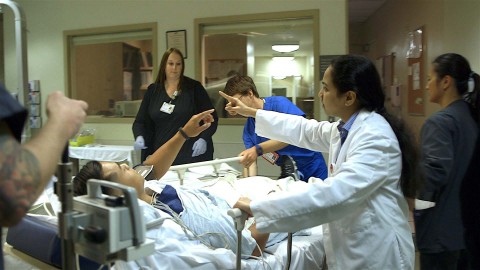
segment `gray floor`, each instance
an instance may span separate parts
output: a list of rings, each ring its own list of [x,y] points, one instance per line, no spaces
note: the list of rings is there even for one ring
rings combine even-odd
[[[33,266],[22,261],[8,254],[4,254],[5,265],[5,269],[8,270],[20,270],[18,269],[27,270],[39,270],[39,268],[33,267]]]
[[[29,264],[21,260],[20,260],[13,256],[4,252],[4,257],[5,269],[8,270],[20,270],[18,269],[27,270],[37,270],[40,268],[36,268]],[[5,242],[6,236],[8,230],[4,227],[2,230],[2,247]]]

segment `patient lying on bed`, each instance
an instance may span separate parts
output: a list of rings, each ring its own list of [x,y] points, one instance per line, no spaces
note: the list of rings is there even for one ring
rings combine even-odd
[[[237,234],[231,217],[227,215],[227,211],[232,207],[223,199],[213,195],[207,191],[198,189],[178,188],[174,188],[167,184],[160,193],[146,193],[144,186],[145,181],[142,176],[125,164],[119,165],[117,163],[109,162],[90,161],[85,165],[75,177],[73,182],[74,188],[74,195],[77,196],[86,194],[86,182],[90,179],[99,179],[112,181],[129,186],[134,187],[137,192],[138,198],[173,216],[178,216],[185,226],[197,235],[206,235],[202,238],[205,245],[215,248],[227,248],[236,253]],[[249,255],[260,256],[259,248],[263,251],[270,235],[261,233],[256,230],[255,223],[246,230],[242,231],[242,254]],[[106,190],[105,193],[112,195],[118,195],[116,190]]]
[[[125,164],[121,165],[111,162],[105,162],[89,161],[75,177],[73,183],[75,196],[87,194],[86,184],[89,179],[98,179],[112,181],[135,188],[139,199],[151,204],[155,207],[170,214],[174,217],[178,216],[181,221],[192,231],[197,235],[206,234],[206,244],[216,248],[229,248],[236,253],[236,237],[237,233],[234,227],[233,220],[226,212],[232,207],[222,198],[215,196],[204,190],[186,189],[182,188],[176,189],[171,186],[167,185],[156,193],[147,193],[144,188],[145,180],[139,173]],[[145,160],[144,165],[153,165],[154,174],[156,179],[160,179],[167,172],[186,139],[197,136],[208,127],[213,120],[211,114],[214,110],[208,110],[192,117],[182,129],[183,134],[179,131],[170,139]],[[265,247],[270,235],[258,232],[255,223],[247,229],[242,231],[242,254],[259,256]],[[107,190],[103,192],[114,196],[117,190]],[[272,238],[278,239],[278,235],[272,234]]]

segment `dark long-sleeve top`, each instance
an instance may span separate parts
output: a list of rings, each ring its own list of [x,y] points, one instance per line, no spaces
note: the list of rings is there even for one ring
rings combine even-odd
[[[19,141],[21,140],[21,135],[27,115],[26,109],[20,105],[4,87],[1,83],[0,86],[0,121],[5,121],[10,128],[15,138]]]
[[[4,87],[1,83],[0,86],[0,122],[4,122],[9,127],[11,131],[13,136],[20,142],[21,140],[21,136],[25,121],[27,117],[27,113],[26,109],[21,106],[11,95]],[[3,249],[0,249],[0,269],[4,269],[3,253]],[[3,160],[4,164],[0,164],[0,172],[4,173],[2,172],[2,166],[8,167],[8,160]],[[0,203],[4,204],[8,204],[10,203],[0,200]],[[2,228],[0,228],[0,237],[2,237]],[[1,134],[3,136],[7,134]]]
[[[474,153],[469,164],[470,164],[462,184],[460,196],[461,200],[462,218],[465,229],[466,248],[471,256],[471,269],[480,269],[480,196],[479,198],[480,190],[480,137],[478,137]]]
[[[426,120],[421,131],[422,166],[425,178],[424,186],[417,197],[421,200],[432,201],[436,203],[434,207],[423,210],[415,210],[416,237],[419,250],[426,253],[435,253],[447,251],[461,250],[465,248],[460,206],[460,188],[474,150],[478,132],[478,125],[472,117],[468,104],[462,100],[457,100],[442,110],[436,113]]]
[[[192,116],[214,107],[205,89],[199,82],[188,77],[184,77],[178,96],[174,99],[168,96],[164,85],[156,84],[152,84],[148,87],[132,127],[134,138],[140,136],[144,136],[146,149],[142,150],[142,161],[143,161],[177,133],[178,129],[184,126]],[[215,120],[209,128],[196,137],[186,141],[177,156],[173,165],[212,160],[214,151],[212,137],[216,131],[218,123],[218,117],[216,111],[213,114]],[[203,138],[207,143],[207,151],[203,154],[196,157],[192,157],[192,149],[193,145],[198,138]],[[160,109],[164,103],[170,103],[175,106],[173,112],[170,114],[163,112]]]

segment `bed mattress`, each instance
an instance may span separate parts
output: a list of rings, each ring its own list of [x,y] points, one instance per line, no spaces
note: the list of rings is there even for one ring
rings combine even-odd
[[[6,240],[7,243],[17,250],[43,262],[56,267],[61,268],[62,264],[61,251],[61,240],[58,234],[58,227],[50,221],[51,217],[45,216],[27,215],[20,223],[15,226],[8,229]],[[80,256],[79,260],[80,268],[83,269],[99,269],[100,264]]]

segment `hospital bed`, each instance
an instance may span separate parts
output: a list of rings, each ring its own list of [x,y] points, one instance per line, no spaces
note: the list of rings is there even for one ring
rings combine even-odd
[[[161,225],[147,229],[146,238],[154,239],[155,245],[154,254],[142,259],[128,262],[122,261],[115,261],[113,269],[236,269],[236,254],[229,249],[222,248],[211,249],[198,242],[188,239],[180,226],[169,219],[165,219]],[[287,179],[277,181],[262,177],[254,177],[238,178],[241,174],[226,163],[235,162],[237,158],[230,158],[216,161],[211,164],[195,164],[174,166],[161,180],[146,181],[146,188],[154,188],[157,183],[167,183],[176,187],[180,186],[204,189],[215,195],[223,197],[232,205],[236,199],[235,195],[247,195],[253,198],[265,195],[264,190],[284,189],[292,183]],[[57,269],[61,267],[60,256],[61,249],[58,233],[57,219],[53,216],[29,214],[20,224],[8,230],[7,239],[4,250],[9,253],[41,269],[45,269],[45,265]],[[290,269],[322,269],[324,257],[321,226],[294,233],[293,239]],[[284,269],[287,262],[287,239],[282,240],[267,247],[262,258],[252,258],[242,257],[241,264],[241,269]],[[147,225],[150,220],[166,214],[139,200]],[[85,258],[79,257],[79,269],[99,269],[100,265]],[[47,201],[55,208],[52,191],[47,189],[44,193]],[[255,189],[250,188],[254,182]]]

